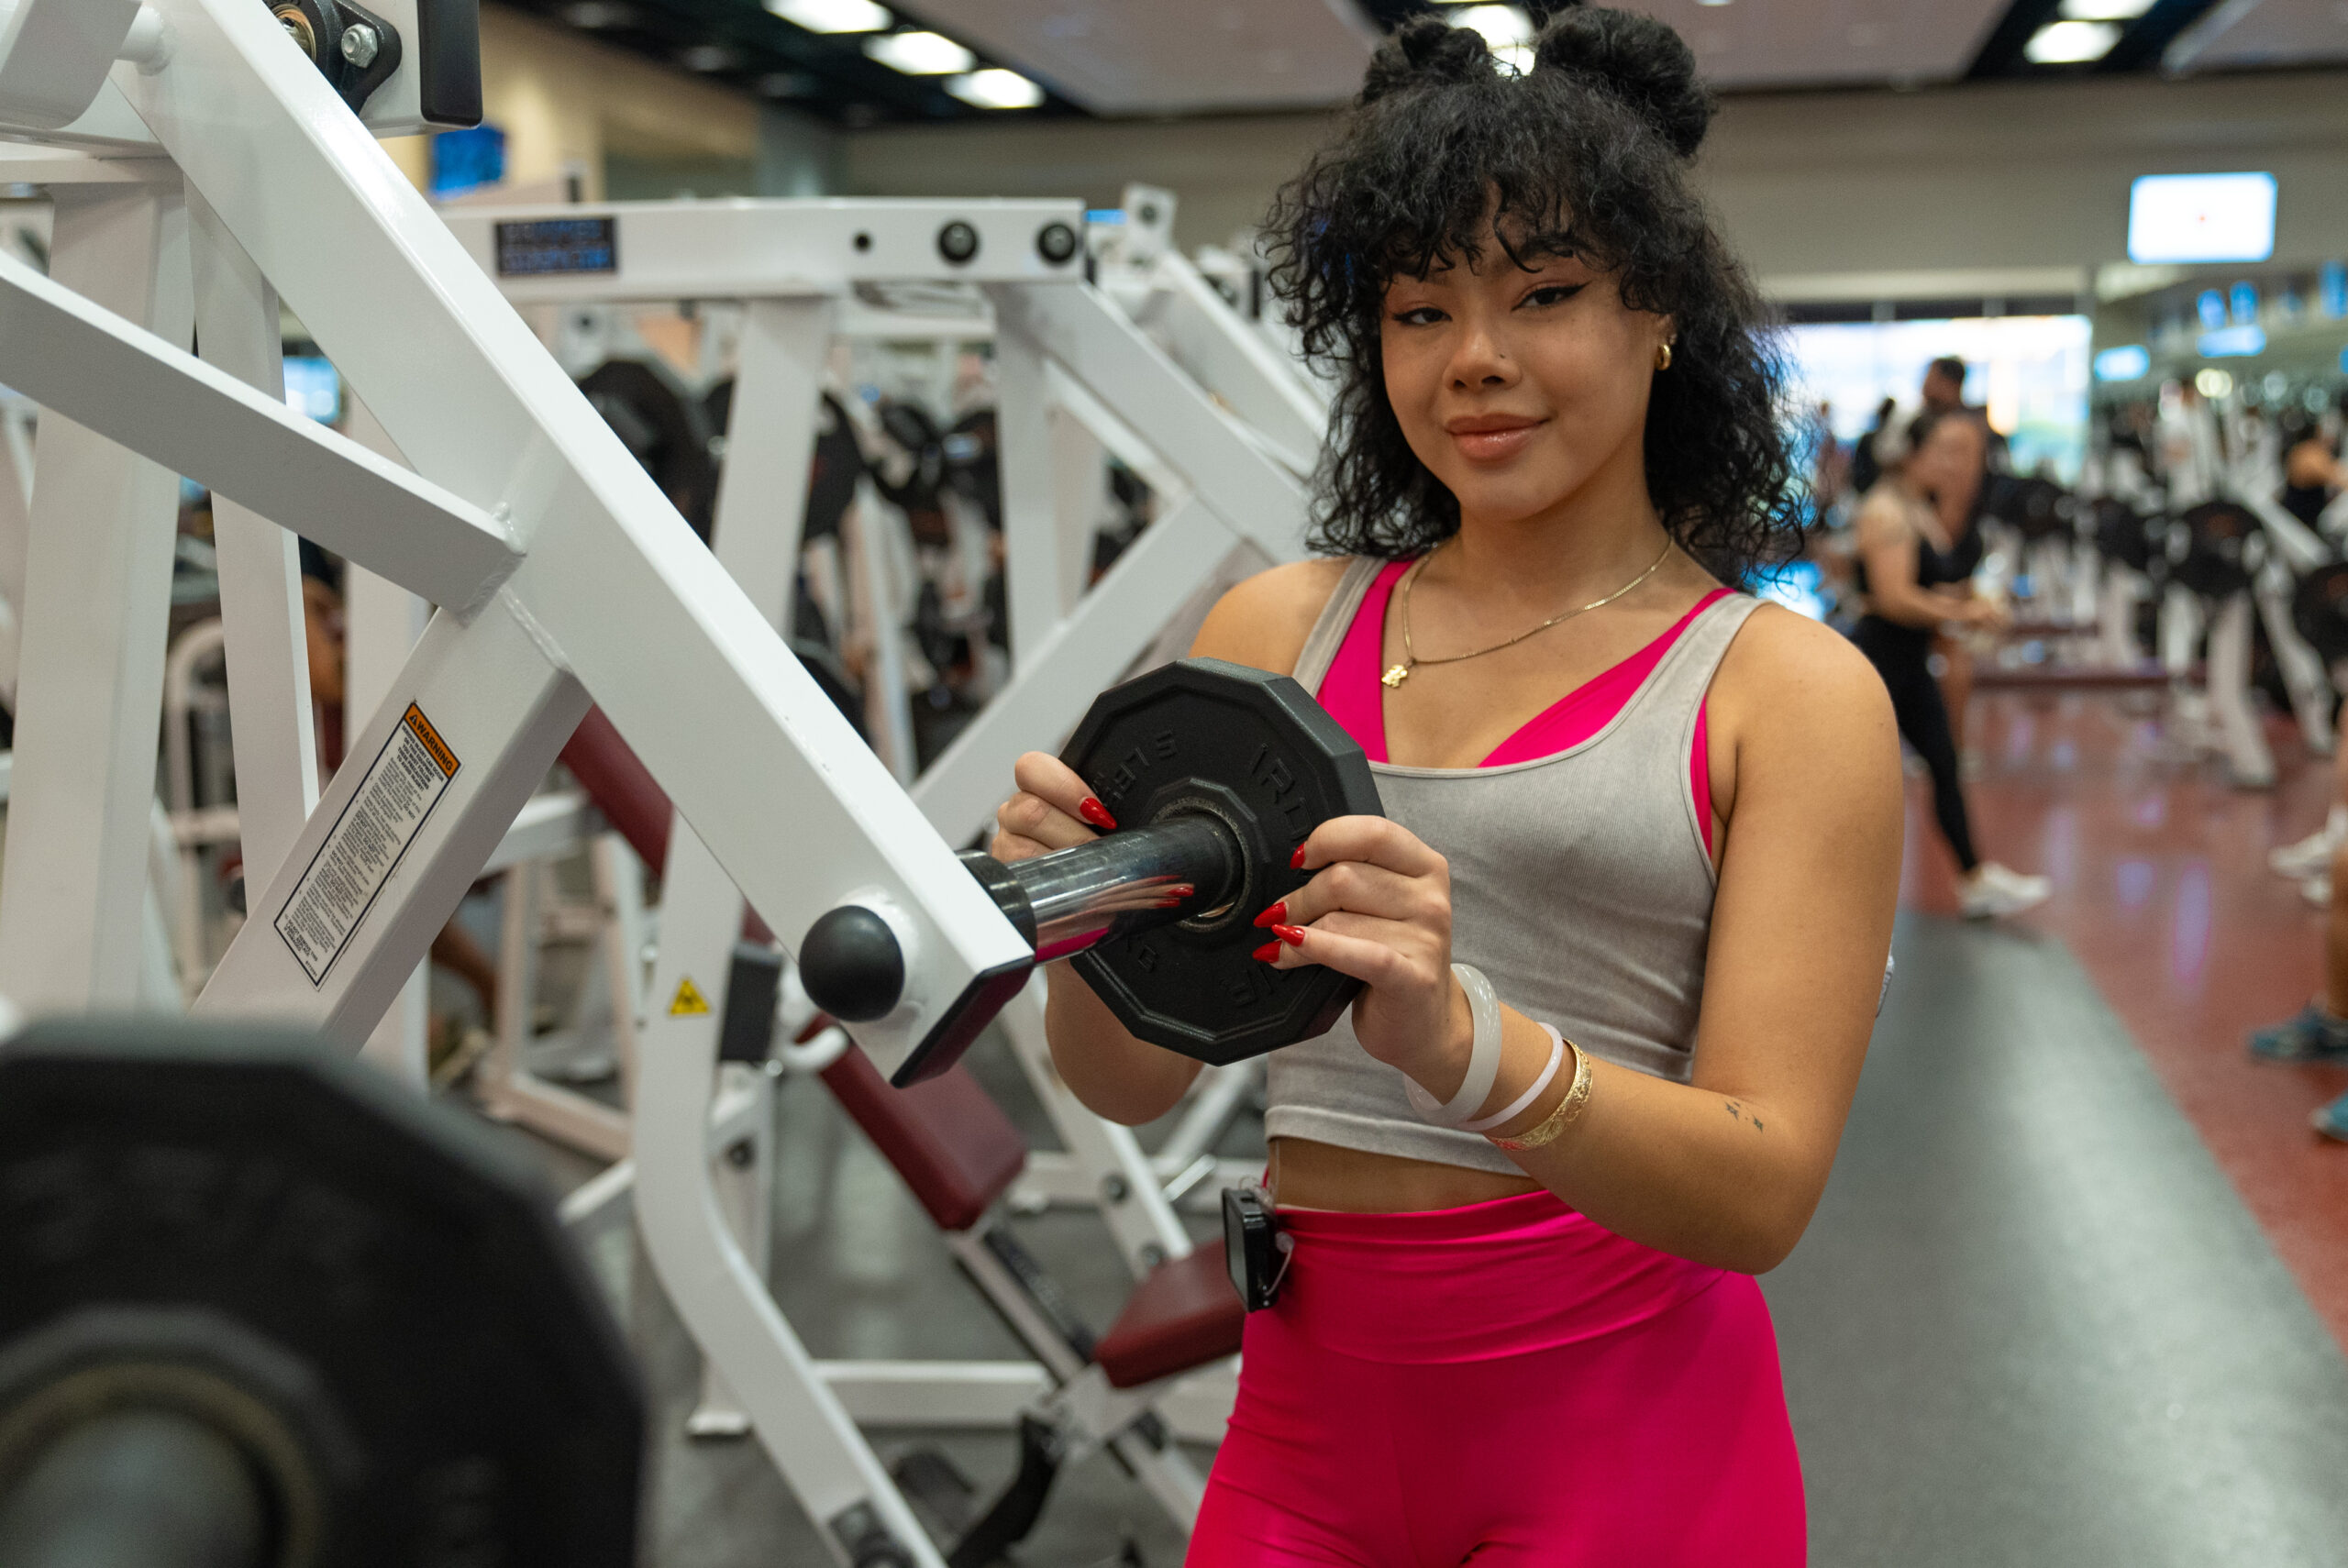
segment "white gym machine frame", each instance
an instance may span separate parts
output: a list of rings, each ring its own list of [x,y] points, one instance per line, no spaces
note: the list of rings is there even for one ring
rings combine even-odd
[[[195,1004],[198,1012],[291,1021],[358,1050],[504,834],[592,700],[603,707],[678,807],[667,885],[681,907],[664,931],[634,1123],[638,1208],[658,1270],[811,1516],[830,1527],[842,1562],[880,1533],[925,1565],[936,1553],[726,1231],[705,1159],[718,1014],[657,1001],[717,987],[739,925],[737,888],[787,941],[851,895],[883,908],[912,959],[904,1005],[856,1035],[884,1071],[903,1060],[964,998],[1025,972],[1029,952],[931,823],[982,821],[1017,749],[1068,728],[1089,696],[1043,671],[1110,668],[1246,536],[1294,551],[1294,480],[1185,384],[1159,350],[1034,248],[1038,204],[966,204],[1001,323],[1101,392],[1122,419],[1222,454],[1190,505],[1159,521],[1113,573],[1114,614],[1012,587],[1019,679],[956,749],[964,760],[918,802],[899,789],[776,635],[796,529],[725,529],[729,500],[762,491],[752,451],[733,454],[714,559],[472,260],[262,7],[244,0],[21,0],[0,39],[0,118],[44,143],[0,165],[53,192],[58,232],[49,277],[0,254],[0,378],[40,403],[6,885],[0,892],[0,987],[34,1012],[113,1006],[136,993],[177,473],[215,491],[242,836],[253,912]],[[351,727],[350,761],[322,793],[315,777],[294,540],[290,526],[438,607],[376,712]],[[361,395],[412,469],[315,425],[282,404],[276,303],[280,293]],[[835,276],[892,266],[885,237],[859,253],[836,230]],[[750,348],[790,355],[787,311]],[[83,113],[63,114],[60,85],[89,82]],[[806,415],[767,410],[760,426],[807,430]],[[1035,504],[1007,467],[1007,508]],[[812,410],[813,383],[777,382]],[[1009,391],[1005,413],[1041,406]]]
[[[1016,326],[1000,331],[997,290],[965,316],[877,314],[855,297],[856,282],[957,282],[969,273],[935,249],[937,230],[967,206],[935,201],[730,200],[463,208],[445,215],[450,229],[517,307],[737,302],[744,309],[736,406],[807,419],[806,434],[760,419],[737,425],[755,457],[729,440],[727,462],[757,461],[764,496],[804,495],[814,404],[783,396],[770,381],[815,386],[832,337],[902,334],[995,343],[1002,383],[998,417],[1015,671],[1013,681],[912,790],[943,835],[959,843],[984,828],[1017,749],[1051,743],[1111,673],[1126,668],[1202,584],[1202,550],[1186,550],[1173,575],[1154,565],[1140,593],[1129,573],[1084,594],[1091,540],[1081,486],[1067,486],[1066,417],[1158,480],[1168,512],[1143,536],[1154,555],[1168,542],[1152,538],[1180,517],[1197,533],[1192,505],[1232,456],[1232,424],[1260,453],[1235,533],[1269,559],[1293,557],[1302,524],[1302,485],[1327,415],[1315,388],[1244,323],[1180,253],[1164,247],[1117,268],[1105,293],[1167,349],[1194,417],[1219,403],[1233,417],[1172,421],[1160,385],[1146,436],[1110,410],[1138,400],[1091,383]],[[1249,1066],[1208,1073],[1164,1154],[1152,1160],[1124,1129],[1104,1124],[1076,1102],[1050,1068],[1036,1008],[1015,1003],[1006,1017],[1024,1069],[1069,1152],[1039,1154],[1017,1201],[1100,1205],[1135,1275],[1189,1247],[1180,1221],[1146,1188],[1211,1194],[1239,1174],[1206,1157],[1202,1143],[1255,1080]],[[609,270],[557,274],[502,267],[499,237],[547,224],[575,224],[610,235]],[[1134,381],[1163,379],[1164,365],[1116,365],[1137,353],[1135,337],[1087,290],[1077,308],[1039,289],[1066,322],[1100,340],[1085,363]],[[1124,635],[1037,658],[1029,651],[1079,605],[1088,624]],[[841,236],[885,246],[889,267],[843,278],[830,262]],[[796,563],[798,512],[774,509],[757,520],[778,560]],[[1031,700],[1043,681],[1061,702],[1056,728],[1008,705]],[[758,502],[743,498],[727,521],[742,526]],[[1032,613],[1039,602],[1054,613],[1040,631]],[[1189,436],[1202,427],[1215,437],[1203,450]],[[1079,476],[1098,484],[1098,469],[1079,462]],[[1161,193],[1155,209],[1169,217],[1174,202]],[[791,354],[772,350],[788,331]]]
[[[1066,455],[1049,416],[1073,417],[1159,480],[1168,509],[1135,549],[1186,515],[1234,453],[1215,403],[1257,410],[1279,433],[1238,427],[1273,463],[1259,464],[1245,537],[1265,555],[1291,554],[1301,529],[1303,438],[1319,407],[1306,384],[1177,255],[1156,269],[1170,284],[1129,290],[1175,331],[1185,401],[1219,439],[1204,453],[1182,447],[1180,423],[1167,418],[1165,365],[1149,363],[1135,335],[1091,293],[1033,286],[1030,301],[1075,306],[1059,315],[1102,339],[1080,363],[1157,388],[1149,437],[1108,410],[1137,400],[1089,381],[998,315],[1024,319],[996,286],[981,310],[961,318],[874,317],[823,261],[838,248],[810,237],[903,235],[889,269],[846,282],[956,282],[963,269],[932,250],[925,271],[905,264],[962,207],[936,202],[734,200],[462,209],[449,226],[517,306],[739,302],[745,311],[715,547],[722,560],[751,554],[788,603],[823,365],[834,336],[914,331],[958,341],[993,338],[1002,385],[998,424],[1013,615],[1040,599],[1124,636],[1094,645],[1097,662],[1037,661],[1028,650],[1067,625],[1013,627],[1014,676],[958,743],[913,787],[915,800],[948,801],[936,825],[960,839],[984,825],[1016,750],[1056,739],[1109,674],[1129,666],[1230,551],[1229,532],[1190,558],[1187,575],[1117,573],[1085,596],[1081,573],[1091,522],[1080,489],[1057,480]],[[1172,1203],[1189,1190],[1215,1191],[1231,1174],[1198,1146],[1253,1082],[1248,1068],[1226,1069],[1208,1081],[1175,1133],[1173,1160],[1161,1169],[1124,1128],[1104,1122],[1073,1099],[1050,1066],[1036,1000],[1024,995],[1005,1010],[1017,1057],[1069,1152],[1034,1158],[1052,1185],[1014,1196],[1014,1206],[1058,1198],[1099,1206],[1135,1277],[1192,1245]],[[1048,1387],[1030,1364],[825,1363],[817,1369],[865,1424],[1008,1426]],[[548,224],[576,225],[609,238],[609,270],[563,275],[500,266],[502,237]],[[1168,1406],[1178,1430],[1195,1436],[1217,1432],[1231,1395],[1226,1374],[1179,1392]],[[1047,680],[1063,704],[1047,727],[1002,732],[1005,712]],[[1155,1487],[1180,1518],[1193,1500],[1180,1483]],[[673,882],[663,893],[663,936],[683,916]],[[736,491],[735,464],[759,464],[756,487]],[[714,921],[740,912],[729,887]]]

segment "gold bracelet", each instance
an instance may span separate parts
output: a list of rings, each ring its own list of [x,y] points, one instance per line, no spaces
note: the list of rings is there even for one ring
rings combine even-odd
[[[1557,1140],[1587,1107],[1591,1087],[1591,1074],[1589,1055],[1579,1045],[1567,1042],[1576,1057],[1575,1074],[1567,1092],[1556,1108],[1538,1124],[1517,1138],[1486,1134],[1495,1147],[1506,1152],[1516,1153],[1541,1148]]]

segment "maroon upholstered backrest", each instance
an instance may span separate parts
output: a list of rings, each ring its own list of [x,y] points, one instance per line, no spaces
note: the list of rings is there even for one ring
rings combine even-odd
[[[901,1176],[935,1222],[947,1232],[969,1230],[1021,1174],[1027,1152],[1023,1139],[1001,1109],[968,1072],[958,1066],[936,1077],[903,1089],[892,1088],[860,1049],[852,1046],[821,1075],[839,1102]]]

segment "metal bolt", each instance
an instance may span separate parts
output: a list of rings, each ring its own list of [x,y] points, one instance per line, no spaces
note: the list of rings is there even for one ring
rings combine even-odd
[[[339,52],[350,65],[363,70],[372,63],[380,52],[381,39],[376,30],[366,23],[355,23],[344,30],[339,40]]]
[[[1118,1174],[1111,1174],[1104,1177],[1102,1183],[1102,1191],[1106,1200],[1113,1205],[1121,1204],[1128,1198],[1130,1189],[1124,1176]]]
[[[1155,1268],[1165,1262],[1167,1257],[1166,1248],[1156,1242],[1146,1242],[1138,1250],[1140,1259],[1146,1267]]]

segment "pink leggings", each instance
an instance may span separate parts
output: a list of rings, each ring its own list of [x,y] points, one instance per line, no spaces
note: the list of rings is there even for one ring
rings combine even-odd
[[[1683,1262],[1613,1236],[1544,1193],[1437,1213],[1371,1216],[1283,1212],[1298,1247],[1279,1306],[1248,1320],[1236,1410],[1215,1463],[1187,1562],[1195,1568],[1800,1568],[1806,1552],[1801,1477],[1783,1401],[1772,1324],[1754,1280]]]

